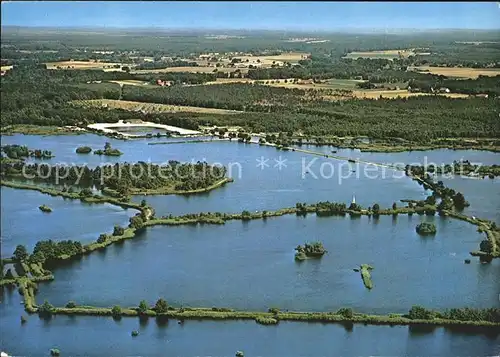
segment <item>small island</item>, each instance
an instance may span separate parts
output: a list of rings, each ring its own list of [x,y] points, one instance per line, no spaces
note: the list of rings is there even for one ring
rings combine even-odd
[[[52,212],[52,209],[49,207],[45,205],[41,205],[40,207],[39,205],[39,209],[43,212],[48,213]]]
[[[76,153],[81,154],[90,154],[88,153],[92,152],[92,149],[90,147],[86,146],[81,146],[76,149]]]
[[[38,159],[48,159],[53,158],[52,152],[48,150],[34,149],[30,149],[26,146],[14,144],[12,145],[8,145],[2,146],[0,152],[4,152],[6,156],[10,159],[22,159],[30,157]]]
[[[309,258],[321,258],[326,252],[325,248],[324,248],[322,243],[318,241],[310,243],[305,243],[305,245],[303,246],[299,245],[294,249],[298,252],[295,255],[295,260],[300,261],[302,261]]]
[[[435,225],[432,223],[423,222],[423,223],[418,224],[416,227],[416,232],[421,235],[425,236],[426,235],[432,235],[436,234],[436,230],[437,232]]]
[[[94,151],[94,154],[100,155],[111,156],[121,156],[123,153],[117,149],[114,149],[112,148],[110,143],[108,142],[106,142],[104,148],[105,149],[99,149]]]
[[[372,289],[373,287],[373,283],[372,283],[370,271],[373,270],[373,267],[367,264],[362,264],[359,269],[354,269],[354,271],[362,273],[361,274],[361,276],[364,284],[367,289]]]

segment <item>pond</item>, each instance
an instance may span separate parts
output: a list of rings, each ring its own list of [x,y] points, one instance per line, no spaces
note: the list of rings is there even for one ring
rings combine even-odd
[[[222,226],[211,225],[166,227],[162,226],[148,228],[136,239],[111,247],[102,253],[90,255],[55,270],[55,281],[40,285],[39,301],[47,299],[56,306],[65,305],[70,299],[84,305],[107,306],[136,306],[143,298],[153,304],[160,296],[175,306],[229,307],[241,310],[266,310],[274,305],[282,309],[305,311],[333,311],[348,306],[359,312],[383,314],[392,313],[406,313],[412,305],[416,304],[441,310],[454,307],[499,307],[500,261],[496,260],[489,264],[481,264],[475,257],[470,264],[464,264],[464,259],[470,258],[469,251],[476,250],[484,236],[476,231],[476,227],[466,222],[448,218],[400,215],[396,219],[382,215],[379,219],[339,217],[318,217],[309,214],[306,218],[289,216],[247,222],[231,221]],[[294,261],[294,249],[298,244],[321,239],[328,253],[319,260]],[[437,225],[437,236],[424,238],[415,233],[415,227],[421,220],[432,221]],[[352,271],[361,264],[373,265],[372,278],[374,287],[371,291],[364,287],[360,274]]]

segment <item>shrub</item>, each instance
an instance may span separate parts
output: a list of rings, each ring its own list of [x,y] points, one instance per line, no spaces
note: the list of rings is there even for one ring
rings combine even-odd
[[[90,147],[86,146],[81,146],[76,149],[76,153],[81,154],[87,154],[91,152],[93,150]]]
[[[276,314],[280,313],[280,309],[276,307],[272,307],[268,309],[268,312],[274,314]]]
[[[40,317],[50,317],[54,311],[54,306],[51,304],[46,300],[45,300],[43,304],[39,306],[37,310]]]
[[[60,356],[60,350],[56,348],[52,348],[51,350],[50,348],[50,352],[51,356]]]
[[[131,336],[134,337],[138,336],[139,334],[139,332],[135,330],[131,332]]]
[[[436,232],[436,228],[434,224],[432,223],[423,222],[423,223],[418,224],[416,227],[416,232],[421,235],[434,235]]]
[[[82,197],[91,197],[93,194],[91,189],[89,188],[85,188],[81,190],[79,194],[81,198]]]
[[[267,325],[273,325],[278,323],[278,320],[275,318],[259,316],[258,315],[255,319],[256,322],[260,324]]]
[[[237,357],[244,357],[244,352],[242,351],[237,351],[235,355]]]
[[[337,314],[341,315],[345,318],[350,319],[353,317],[353,310],[350,308],[342,308],[337,311]]]
[[[70,301],[66,304],[66,308],[74,308],[76,307],[76,303],[74,301]]]
[[[122,310],[120,306],[116,305],[114,306],[113,307],[111,311],[113,313],[111,314],[115,317],[117,317],[121,316],[122,312]]]

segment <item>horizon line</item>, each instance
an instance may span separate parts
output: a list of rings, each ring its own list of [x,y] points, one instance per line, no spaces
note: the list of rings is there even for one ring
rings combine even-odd
[[[417,32],[456,31],[500,31],[500,28],[427,28],[397,27],[355,27],[355,26],[326,29],[324,28],[318,29],[282,28],[284,29],[274,28],[235,28],[213,27],[171,27],[149,26],[109,26],[103,25],[99,26],[93,25],[67,26],[51,25],[47,26],[33,25],[0,25],[1,29],[17,28],[24,29],[72,29],[76,30],[80,29],[119,30],[154,30],[167,31],[171,30],[196,31],[238,31],[247,32],[258,31],[281,32],[285,31],[294,32],[302,32],[304,33],[313,32],[332,33],[340,31],[375,31],[379,32],[392,31],[413,31]]]

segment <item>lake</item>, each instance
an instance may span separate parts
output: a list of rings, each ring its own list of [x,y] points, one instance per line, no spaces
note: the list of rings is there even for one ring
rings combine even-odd
[[[359,312],[376,313],[406,313],[414,303],[438,310],[454,307],[499,307],[500,260],[481,265],[475,257],[469,265],[463,262],[484,238],[473,225],[449,218],[418,216],[368,218],[297,216],[291,215],[247,222],[231,221],[222,226],[209,225],[147,228],[134,239],[70,262],[54,270],[55,281],[39,284],[38,303],[46,299],[58,307],[73,299],[79,304],[136,306],[143,298],[152,304],[161,296],[174,306],[213,306],[260,311],[275,305],[283,309],[309,311],[332,311],[348,306]],[[416,328],[355,325],[352,332],[337,324],[281,322],[278,326],[261,326],[252,321],[188,321],[182,326],[171,320],[167,325],[158,325],[154,318],[141,325],[136,318],[125,318],[117,323],[110,318],[57,316],[48,322],[32,315],[22,327],[18,318],[24,313],[17,290],[3,289],[0,304],[0,348],[14,355],[40,355],[55,347],[60,348],[63,355],[108,356],[140,355],[149,356],[234,356],[236,350],[244,350],[246,356],[365,355],[414,356],[428,355],[441,356],[499,355],[498,334],[466,333],[439,328],[422,331]],[[349,204],[353,197],[364,207],[377,203],[386,208],[403,198],[422,199],[431,193],[395,170],[365,172],[369,165],[359,164],[348,166],[346,162],[258,145],[223,142],[159,145],[147,145],[151,142],[180,140],[172,138],[158,138],[123,141],[90,134],[75,136],[1,136],[2,145],[21,144],[33,149],[51,150],[56,158],[30,161],[96,166],[106,163],[148,161],[161,164],[173,160],[192,162],[203,160],[231,167],[230,175],[235,181],[208,193],[196,195],[134,196],[134,202],[146,198],[159,215],[212,211],[233,212],[276,209],[292,206],[297,202],[340,201]],[[1,217],[2,257],[11,255],[17,244],[25,244],[30,251],[40,239],[94,241],[100,233],[111,232],[115,223],[124,226],[136,211],[105,204],[92,205],[30,191],[1,187]],[[473,150],[438,150],[397,153],[360,153],[354,150],[338,150],[338,155],[380,162],[423,163],[424,157],[436,163],[448,163],[462,159],[498,165],[500,154]],[[500,222],[500,180],[478,180],[454,178],[444,183],[463,193],[471,204],[464,213]],[[321,260],[294,261],[294,249],[298,244],[321,239],[328,252]],[[75,154],[76,147],[87,145],[97,150],[107,142],[124,153],[121,157]],[[435,222],[437,229],[436,237],[422,238],[416,234],[415,227],[422,220]],[[352,271],[361,264],[371,264],[374,289],[364,288],[360,274]],[[54,211],[48,215],[37,208],[47,204]],[[332,147],[309,147],[330,154]],[[136,339],[129,336],[132,329],[141,331]]]
[[[16,290],[0,292],[0,321],[2,329],[0,344],[2,350],[16,356],[31,356],[48,355],[50,348],[59,348],[63,356],[110,357],[137,356],[159,357],[170,356],[210,356],[233,357],[238,350],[243,350],[246,356],[260,356],[264,357],[335,356],[353,357],[366,356],[405,356],[410,357],[425,356],[494,356],[500,353],[499,334],[491,329],[486,334],[478,331],[460,332],[444,328],[420,328],[404,326],[373,326],[355,325],[351,331],[338,324],[282,322],[277,326],[261,326],[252,321],[205,321],[187,320],[180,326],[175,319],[165,324],[158,323],[156,319],[150,319],[143,323],[136,318],[126,318],[116,321],[109,317],[79,317],[56,316],[47,322],[36,315],[29,316],[26,324],[20,325],[20,317],[23,313],[20,297]],[[138,337],[130,337],[132,329],[140,332]]]
[[[480,264],[476,257],[471,264],[464,264],[464,259],[470,258],[469,251],[478,249],[479,242],[485,238],[469,223],[449,218],[400,215],[394,221],[392,216],[382,216],[377,220],[364,217],[353,219],[346,217],[318,217],[309,214],[306,218],[290,215],[281,217],[247,222],[231,221],[222,226],[215,225],[170,227],[160,226],[149,228],[136,239],[111,247],[102,253],[89,255],[55,270],[55,281],[40,286],[38,301],[45,299],[58,306],[65,305],[70,299],[84,305],[109,307],[114,305],[135,306],[143,299],[153,304],[160,296],[175,306],[229,307],[244,310],[266,310],[274,305],[282,309],[305,311],[333,311],[348,306],[362,313],[406,313],[413,304],[441,309],[456,307],[500,307],[498,299],[500,292],[500,260],[495,260],[489,264]],[[300,244],[321,239],[328,253],[319,260],[309,260],[299,263],[294,261],[294,248]],[[372,277],[374,288],[370,291],[364,287],[360,274],[352,270],[364,263],[373,265]],[[415,231],[416,225],[422,220],[435,222],[437,229],[436,237],[421,238]]]
[[[18,244],[26,245],[30,253],[37,241],[50,239],[57,241],[70,239],[88,243],[96,240],[101,233],[112,232],[115,224],[124,226],[128,224],[129,217],[134,215],[139,211],[132,209],[126,209],[110,204],[89,204],[76,200],[72,200],[55,197],[32,190],[21,190],[2,186],[0,190],[1,200],[1,236],[2,240],[1,251],[1,257],[10,257]],[[45,213],[39,210],[39,205],[46,205],[54,210],[50,213]]]

